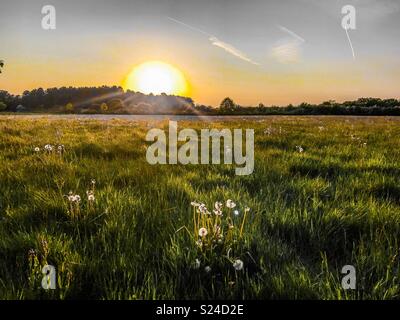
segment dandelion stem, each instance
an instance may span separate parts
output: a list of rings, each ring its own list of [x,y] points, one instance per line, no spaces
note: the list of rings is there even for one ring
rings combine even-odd
[[[249,210],[245,210],[244,215],[241,226],[240,231],[240,239],[242,236],[243,230],[245,221]]]

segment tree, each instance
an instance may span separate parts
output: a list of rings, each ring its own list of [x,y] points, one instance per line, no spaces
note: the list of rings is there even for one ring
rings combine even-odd
[[[122,111],[124,108],[124,103],[122,99],[114,99],[109,102],[109,110],[113,112],[115,112]]]
[[[227,112],[228,111],[232,111],[234,110],[236,106],[232,99],[228,97],[227,97],[221,102],[220,107],[221,111]]]
[[[4,61],[2,60],[0,60],[0,73],[3,71],[1,70],[4,66]]]
[[[74,111],[74,107],[72,103],[68,103],[65,107],[66,112],[71,113],[75,112]]]
[[[108,110],[109,109],[107,104],[106,103],[102,103],[100,106],[101,113],[102,112],[107,112]]]
[[[6,110],[7,109],[7,105],[3,102],[0,101],[0,112]]]

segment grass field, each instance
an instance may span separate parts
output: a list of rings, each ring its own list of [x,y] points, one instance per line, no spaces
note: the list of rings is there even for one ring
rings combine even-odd
[[[145,135],[151,127],[167,127],[168,121],[4,119],[0,117],[0,299],[335,299],[400,299],[400,119],[388,118],[300,117],[271,117],[260,120],[232,120],[223,122],[179,121],[179,128],[255,128],[255,172],[249,176],[235,176],[234,165],[149,165],[146,161]],[[224,202],[229,199],[237,203],[238,216],[225,208],[222,225],[226,237],[198,245],[197,229],[201,223],[211,227],[211,218],[199,216],[191,205],[192,201],[204,202],[211,211],[216,201]],[[57,290],[41,289],[42,268],[46,264],[55,265],[57,272]],[[357,272],[357,290],[343,290],[341,269],[345,265],[354,265]],[[62,152],[42,150],[46,144],[65,145]],[[70,191],[81,196],[81,203],[72,203],[67,199]],[[243,270],[237,270],[232,266],[237,258],[244,262]],[[86,190],[92,191],[96,200],[88,201]],[[300,146],[305,150],[300,153],[296,146]]]

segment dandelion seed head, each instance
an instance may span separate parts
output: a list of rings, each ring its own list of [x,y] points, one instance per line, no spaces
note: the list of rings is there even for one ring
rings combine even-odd
[[[219,211],[222,210],[223,206],[223,203],[221,202],[215,202],[215,206],[214,204],[215,209]]]
[[[36,255],[36,251],[34,249],[30,249],[28,252],[29,259],[30,258],[34,258]]]
[[[207,229],[203,227],[204,228],[200,228],[198,233],[200,237],[205,237],[208,233]]]
[[[229,199],[226,201],[226,207],[232,209],[236,207],[236,204],[233,200]]]
[[[53,146],[49,144],[48,144],[47,145],[46,144],[44,148],[46,151],[50,151],[49,152],[53,150]]]
[[[236,271],[239,271],[243,269],[244,265],[243,261],[239,259],[238,259],[233,262],[233,266]]]
[[[197,209],[199,213],[206,214],[210,214],[210,213],[207,208],[205,204],[201,203],[198,207],[198,209]]]
[[[304,148],[301,146],[296,146],[296,150],[300,153],[303,153],[304,152]]]

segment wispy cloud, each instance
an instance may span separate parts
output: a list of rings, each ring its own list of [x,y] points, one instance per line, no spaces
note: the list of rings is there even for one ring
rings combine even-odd
[[[184,26],[194,31],[196,31],[202,34],[207,36],[212,45],[216,46],[224,50],[230,54],[246,62],[250,63],[254,65],[261,65],[250,58],[244,53],[240,50],[230,44],[220,40],[215,36],[200,29],[173,18],[169,17],[166,17],[170,20],[174,22]]]
[[[279,29],[284,32],[286,33],[295,39],[301,42],[305,42],[304,38],[303,38],[294,32],[283,26],[278,25]]]
[[[215,37],[210,37],[209,39],[213,45],[223,49],[227,52],[236,57],[242,60],[250,63],[255,65],[259,65],[259,63],[255,62],[238,49],[229,44],[222,41]]]
[[[289,36],[280,40],[272,49],[271,53],[274,58],[279,62],[284,64],[295,63],[300,62],[301,52],[301,45],[305,42],[304,38],[295,33],[287,28],[282,26],[278,26],[278,28]]]

